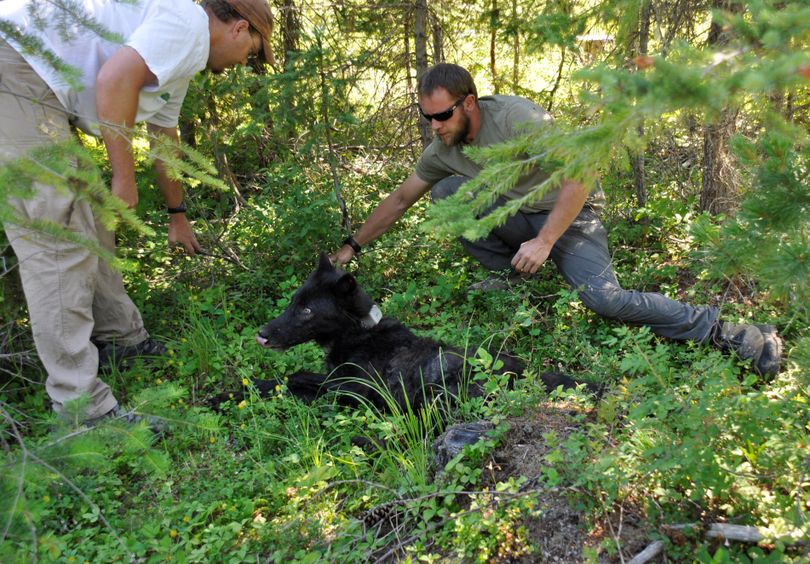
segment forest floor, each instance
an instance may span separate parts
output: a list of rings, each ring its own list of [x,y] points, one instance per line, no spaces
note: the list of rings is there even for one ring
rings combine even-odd
[[[613,512],[599,523],[588,523],[587,515],[573,505],[571,496],[563,489],[548,489],[541,486],[532,488],[548,464],[547,456],[555,449],[548,442],[547,437],[551,432],[555,437],[555,441],[562,442],[573,433],[579,431],[582,424],[574,415],[582,415],[581,407],[563,402],[547,402],[538,406],[533,413],[508,419],[509,428],[486,464],[483,483],[493,486],[510,478],[528,477],[529,489],[535,497],[540,514],[526,519],[524,523],[531,543],[538,548],[536,552],[522,558],[520,562],[578,562],[589,547],[596,551],[606,538],[610,538],[626,558],[631,558],[646,547],[650,542],[639,515],[632,511]],[[598,562],[613,562],[621,560],[616,552],[601,551]]]

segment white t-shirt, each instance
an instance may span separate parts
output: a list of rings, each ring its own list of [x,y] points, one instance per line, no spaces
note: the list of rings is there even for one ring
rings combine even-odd
[[[109,0],[77,0],[77,4],[105,30],[118,34],[124,44],[136,50],[158,80],[157,84],[144,87],[140,93],[136,121],[149,123],[163,127],[177,126],[181,106],[192,77],[206,66],[210,46],[208,16],[202,8],[191,0],[136,0],[134,4]],[[39,37],[45,46],[64,62],[81,72],[81,88],[72,87],[44,58],[23,51],[19,44],[9,37],[8,42],[16,49],[51,88],[57,97],[70,113],[75,124],[88,133],[98,135],[98,120],[96,110],[96,78],[101,67],[122,44],[102,38],[86,26],[73,20],[70,25],[71,38],[62,38],[55,22],[66,19],[64,12],[48,2],[35,2],[39,12],[35,20],[30,11],[32,4],[29,0],[1,0],[0,5],[0,19],[14,23],[22,33]],[[46,22],[45,30],[39,30],[34,21]]]

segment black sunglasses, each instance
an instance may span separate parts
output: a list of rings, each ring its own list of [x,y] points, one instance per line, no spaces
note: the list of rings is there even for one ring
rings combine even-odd
[[[419,105],[419,111],[422,116],[429,122],[433,120],[437,121],[442,122],[449,120],[453,115],[456,108],[470,95],[468,93],[454,103],[450,108],[444,111],[433,114],[426,114]]]

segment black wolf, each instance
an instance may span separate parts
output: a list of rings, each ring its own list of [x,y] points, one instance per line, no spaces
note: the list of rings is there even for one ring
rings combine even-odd
[[[309,341],[315,341],[327,351],[327,373],[303,371],[288,376],[287,388],[294,395],[308,402],[328,392],[337,392],[337,402],[355,406],[362,397],[382,410],[390,410],[379,390],[383,386],[402,410],[408,405],[415,409],[441,395],[453,400],[464,388],[470,397],[483,395],[483,390],[477,381],[464,382],[469,371],[463,351],[414,334],[397,320],[384,316],[351,274],[335,268],[323,253],[318,266],[297,291],[285,311],[260,329],[256,339],[264,348],[285,349]],[[547,389],[576,387],[577,382],[559,372],[539,375]],[[516,358],[501,353],[504,366],[502,372],[515,376],[523,373],[524,365]],[[256,381],[257,388],[263,393],[272,390],[277,381]]]

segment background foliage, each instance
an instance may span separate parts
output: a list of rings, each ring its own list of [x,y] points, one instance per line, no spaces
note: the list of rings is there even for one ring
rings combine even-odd
[[[170,420],[172,433],[155,441],[146,429],[111,425],[92,431],[59,422],[50,414],[11,251],[5,247],[0,265],[0,440],[4,455],[0,491],[0,560],[97,561],[118,559],[359,561],[390,558],[507,560],[537,556],[536,540],[525,526],[538,512],[537,491],[563,488],[594,537],[581,559],[618,560],[621,543],[603,531],[618,510],[633,508],[652,541],[669,525],[723,521],[758,527],[769,539],[758,547],[717,545],[696,533],[667,539],[667,557],[677,560],[801,559],[808,532],[808,311],[809,209],[810,6],[804,1],[522,1],[296,3],[277,2],[279,64],[267,77],[236,69],[222,76],[200,75],[192,84],[179,126],[186,147],[215,164],[221,182],[202,183],[204,169],[188,170],[187,200],[206,254],[193,260],[166,247],[165,218],[149,167],[148,143],[138,141],[141,196],[135,220],[103,196],[104,150],[92,139],[68,150],[98,167],[81,177],[102,211],[125,220],[117,233],[128,286],[152,333],[171,346],[167,362],[114,374],[109,381],[121,403]],[[340,410],[327,401],[306,407],[284,395],[261,401],[253,395],[215,414],[207,402],[222,391],[252,388],[252,379],[320,368],[323,352],[306,345],[285,353],[266,352],[255,344],[256,327],[281,312],[322,251],[334,249],[409,172],[425,141],[414,104],[414,81],[428,64],[446,59],[471,69],[481,93],[521,94],[553,111],[556,127],[474,155],[487,163],[488,184],[495,192],[509,189],[503,180],[520,152],[555,163],[560,174],[602,182],[610,204],[604,214],[619,279],[627,287],[720,306],[725,319],[776,323],[785,339],[786,361],[778,377],[764,382],[736,360],[705,347],[660,341],[645,330],[608,322],[588,312],[550,266],[521,291],[470,295],[466,287],[486,275],[454,243],[452,235],[481,228],[469,211],[482,203],[457,201],[430,209],[423,201],[351,267],[388,315],[396,316],[418,332],[473,349],[491,339],[528,360],[531,369],[513,392],[494,385],[490,401],[461,404],[456,419],[494,419],[503,437],[513,416],[533,413],[550,400],[531,376],[551,367],[606,386],[598,402],[581,394],[551,400],[582,407],[573,432],[565,437],[550,429],[541,473],[488,485],[483,470],[498,437],[456,458],[435,481],[429,445],[442,426],[435,412],[393,414]],[[2,169],[0,211],[7,222],[6,194],[25,189],[23,164]],[[385,437],[385,447],[368,453],[351,443],[355,436]],[[366,510],[383,507],[396,518],[387,526],[369,523]],[[477,371],[496,383],[483,358]]]

